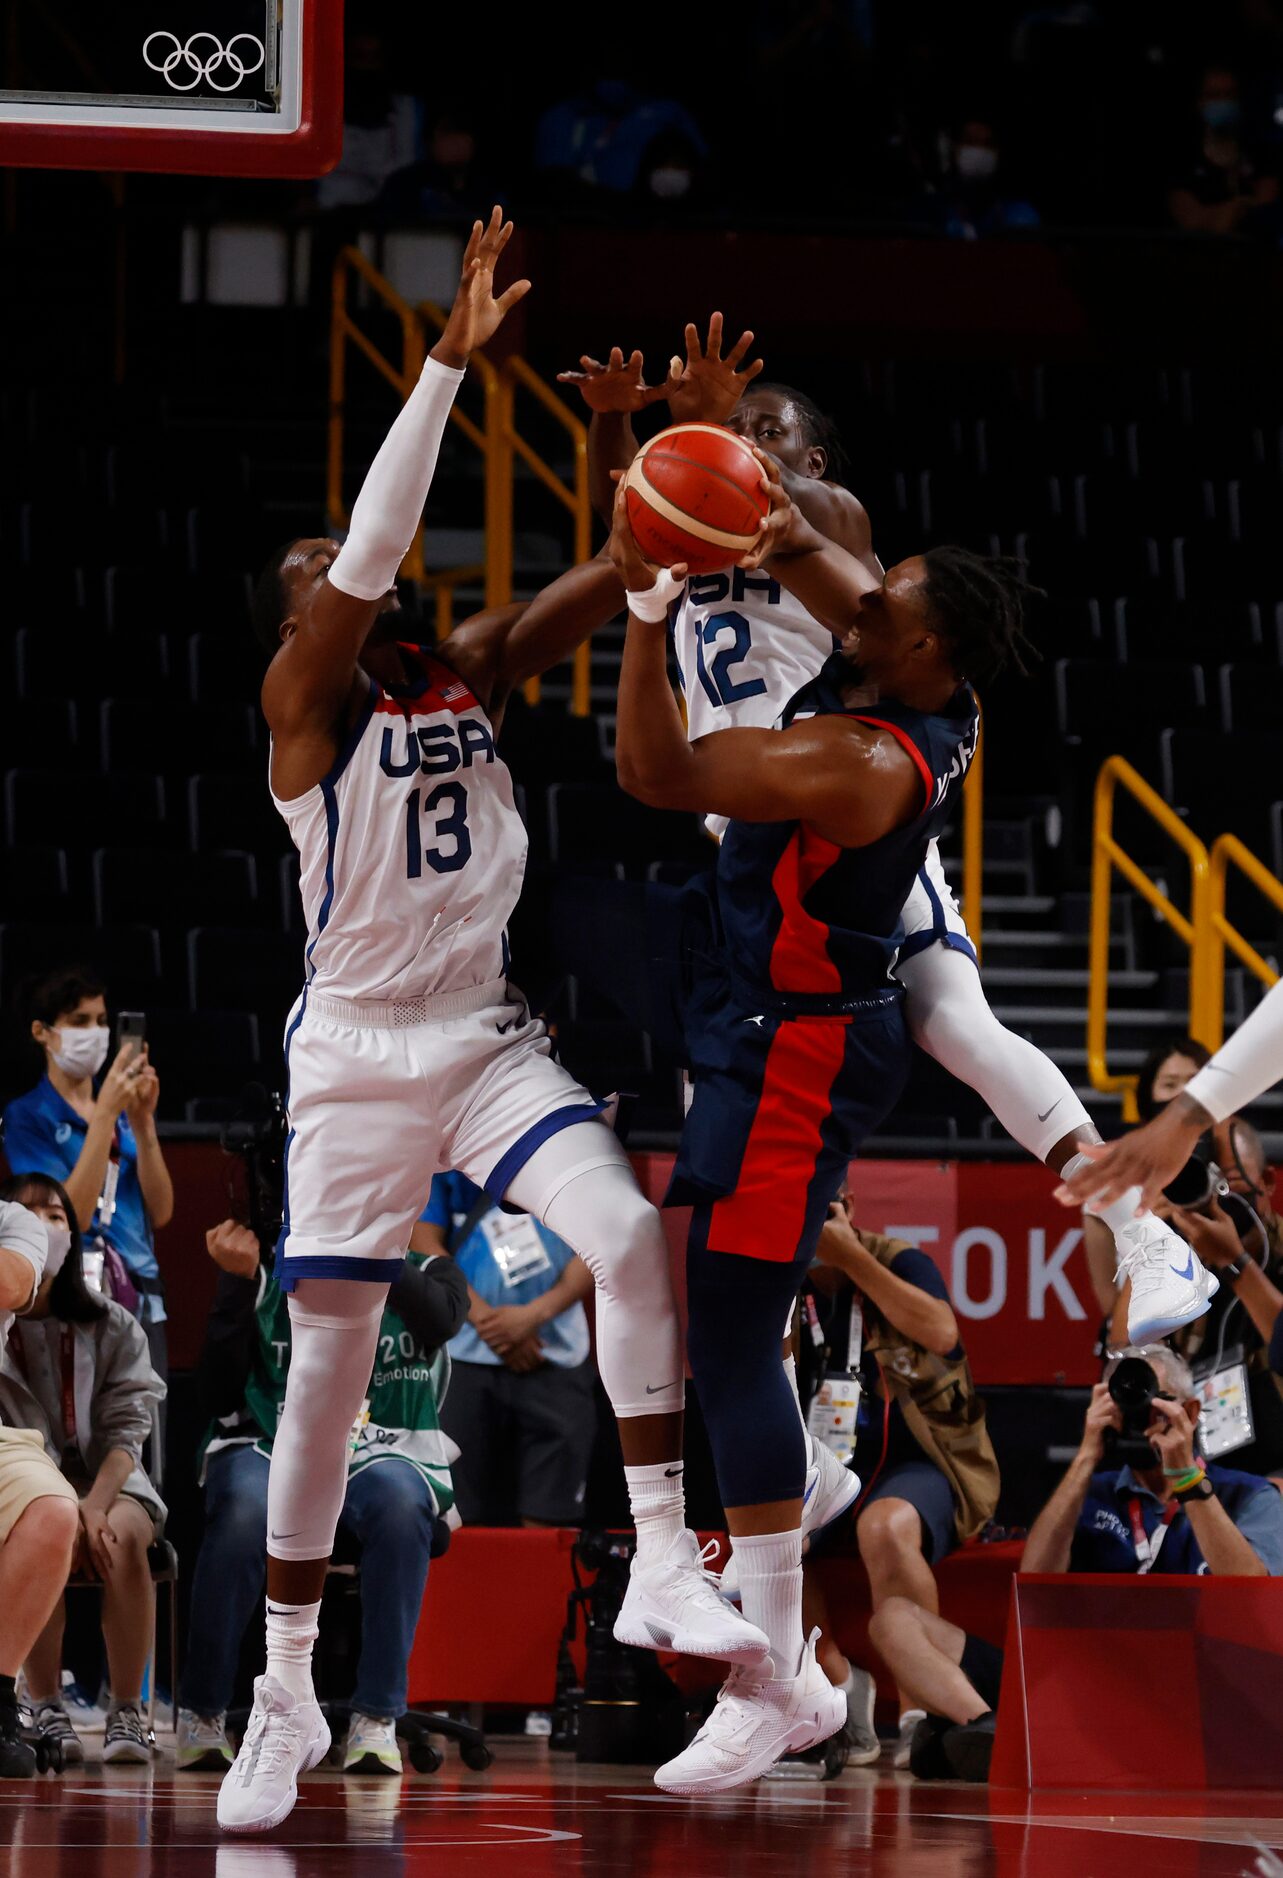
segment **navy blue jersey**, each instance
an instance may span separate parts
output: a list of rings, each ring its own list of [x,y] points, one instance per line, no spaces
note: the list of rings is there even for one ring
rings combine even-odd
[[[781,1012],[836,1012],[884,987],[903,934],[901,914],[931,840],[939,836],[951,814],[978,741],[979,712],[971,687],[962,685],[942,713],[928,714],[885,699],[866,709],[850,706],[842,696],[852,677],[849,661],[835,652],[815,678],[796,693],[780,717],[782,726],[821,714],[845,715],[891,733],[914,761],[922,781],[922,805],[914,820],[864,847],[844,848],[823,838],[804,822],[731,822],[722,843],[717,870],[717,900],[726,958],[738,994],[756,1006]]]

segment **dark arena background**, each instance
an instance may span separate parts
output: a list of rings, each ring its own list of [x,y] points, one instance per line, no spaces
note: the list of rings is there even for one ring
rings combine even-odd
[[[680,373],[716,313],[772,388],[800,387],[817,417],[793,419],[866,512],[883,568],[951,544],[1013,562],[1032,584],[1025,665],[979,685],[983,733],[940,845],[994,1019],[1052,1060],[1106,1141],[1154,1115],[1262,1002],[1283,951],[1283,368],[1283,6],[1272,0],[1148,4],[827,0],[713,16],[663,2],[625,20],[579,5],[484,12],[349,0],[5,0],[0,48],[1,1070],[6,1168],[69,1188],[85,1282],[135,1318],[136,1373],[81,1375],[81,1323],[44,1342],[56,1430],[21,1413],[40,1391],[21,1317],[0,1366],[0,1433],[31,1426],[84,1501],[61,1638],[0,1639],[29,1745],[58,1701],[82,1753],[0,1782],[0,1841],[20,1878],[309,1878],[316,1873],[842,1872],[939,1878],[1118,1878],[1157,1864],[1169,1878],[1263,1878],[1283,1872],[1283,1441],[1283,1232],[1274,1204],[1283,1115],[1276,1091],[1199,1138],[1167,1240],[1221,1281],[1210,1313],[1174,1332],[1203,1446],[1232,1548],[1207,1551],[1174,1466],[1144,1509],[1148,1414],[1106,1394],[1104,1453],[1084,1421],[1112,1355],[1131,1342],[1111,1228],[1056,1200],[1059,1137],[1014,1141],[988,1027],[912,1053],[905,1090],[849,1168],[851,1266],[826,1253],[802,1299],[798,1368],[811,1433],[866,1483],[806,1565],[806,1612],[849,1725],[737,1790],[685,1799],[650,1778],[707,1716],[722,1668],[613,1641],[635,1527],[586,1296],[574,1404],[535,1424],[534,1378],[564,1377],[530,1290],[507,1304],[466,1260],[486,1202],[447,1202],[426,1249],[456,1253],[470,1283],[448,1356],[404,1328],[396,1374],[457,1448],[454,1515],[430,1485],[431,1570],[399,1650],[404,1697],[360,1760],[362,1612],[404,1604],[403,1566],[343,1525],[323,1597],[315,1677],[336,1746],[266,1837],[221,1835],[214,1805],[262,1668],[261,1529],[246,1555],[216,1533],[210,1420],[242,1411],[254,1317],[282,1217],[286,1025],[312,963],[297,853],[271,798],[254,583],[282,542],[346,535],[360,484],[445,325],[473,221],[499,202],[515,224],[496,282],[533,284],[467,369],[398,586],[402,638],[430,648],[474,612],[525,602],[604,547],[610,498],[580,362],[640,350],[648,386]],[[610,1097],[642,1192],[662,1204],[684,1125],[681,1055],[621,995],[648,957],[601,909],[708,875],[717,853],[696,812],[625,792],[615,769],[624,611],[512,693],[497,741],[530,842],[510,970],[574,1078]],[[164,1503],[131,1568],[91,1550],[111,1501],[108,1407],[133,1389],[149,1424],[130,1507]],[[1004,1650],[1000,1684],[965,1716],[920,1701],[886,1606],[960,1639],[944,1683]],[[754,570],[726,570],[691,683],[725,705],[751,677]],[[686,1516],[719,1571],[729,1543],[697,1377],[687,1383]],[[924,1500],[873,1497],[906,1442],[945,1492],[944,1540]],[[133,1749],[113,1755],[123,1656],[145,1659]],[[230,1692],[199,1705],[224,1604],[248,1613],[222,1648]],[[51,1054],[77,1015],[110,1033],[105,1062]],[[980,1757],[908,1754],[924,1708]],[[661,1213],[684,1321],[689,1206]],[[107,1087],[144,1037],[150,1095]],[[585,923],[561,946],[549,913],[573,883]],[[496,1305],[521,1317],[526,1374],[492,1326]],[[635,415],[643,438],[673,421],[661,398]],[[263,1520],[238,1484],[220,1517]],[[931,1353],[928,1306],[957,1328]]]

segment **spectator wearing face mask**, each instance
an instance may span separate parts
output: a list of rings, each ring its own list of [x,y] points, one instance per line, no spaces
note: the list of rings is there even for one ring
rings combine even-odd
[[[43,1057],[43,1073],[34,1087],[4,1108],[4,1149],[11,1173],[53,1173],[64,1183],[89,1253],[102,1254],[107,1263],[106,1292],[139,1316],[146,1332],[153,1366],[162,1377],[167,1369],[164,1298],[152,1233],[173,1217],[173,1187],[155,1127],[160,1084],[145,1047],[123,1044],[107,1067],[111,1044],[104,984],[94,973],[75,967],[55,971],[36,985],[29,998],[31,1034]]]
[[[81,1235],[69,1197],[59,1181],[49,1176],[26,1173],[0,1187],[0,1200],[17,1201],[44,1222],[50,1242],[46,1269],[30,1310],[14,1325],[0,1355],[0,1420],[6,1428],[34,1431],[78,1497],[80,1526],[71,1568],[102,1584],[102,1623],[111,1692],[103,1749],[104,1760],[147,1763],[152,1752],[141,1710],[141,1689],[154,1632],[155,1595],[147,1549],[162,1533],[167,1509],[142,1467],[142,1453],[164,1385],[152,1370],[143,1329],[122,1306],[89,1290],[84,1278]],[[26,1676],[36,1727],[62,1749],[64,1760],[83,1759],[83,1747],[60,1700],[65,1609],[61,1597],[26,1659]]]
[[[1180,229],[1216,236],[1278,233],[1278,178],[1268,170],[1244,133],[1242,100],[1236,74],[1222,66],[1212,66],[1203,73],[1197,98],[1198,134],[1194,152],[1169,189],[1168,202],[1171,218]]]
[[[563,193],[623,195],[646,190],[653,198],[670,201],[690,192],[695,165],[707,155],[707,144],[692,114],[677,99],[647,97],[624,79],[600,79],[583,91],[551,107],[541,118],[536,130],[535,166],[555,184],[559,178]]]
[[[935,218],[943,223],[944,230],[951,238],[972,240],[982,237],[1038,228],[1041,219],[1035,207],[1010,188],[1003,164],[1001,145],[995,126],[986,118],[977,116],[962,120],[952,135],[942,140],[943,175],[934,206]]]

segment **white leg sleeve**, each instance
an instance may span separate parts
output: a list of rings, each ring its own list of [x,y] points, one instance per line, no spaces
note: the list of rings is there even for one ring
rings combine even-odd
[[[980,1094],[1009,1134],[1040,1162],[1064,1135],[1092,1127],[1089,1115],[1060,1070],[1031,1043],[1002,1026],[984,996],[979,972],[968,956],[937,943],[896,966],[896,974],[906,988],[906,1013],[913,1040],[952,1074]]]
[[[289,1561],[329,1558],[346,1490],[349,1437],[368,1390],[387,1287],[349,1280],[311,1279],[301,1281],[289,1302],[291,1349],[285,1402],[272,1450],[268,1494],[268,1550],[273,1557]]]
[[[601,1377],[617,1417],[681,1413],[684,1403],[684,1355],[673,1290],[667,1240],[658,1211],[642,1196],[622,1146],[604,1123],[588,1121],[563,1129],[538,1148],[509,1186],[506,1197],[515,1205],[534,1214],[571,1246],[589,1268],[596,1283],[597,1358]]]

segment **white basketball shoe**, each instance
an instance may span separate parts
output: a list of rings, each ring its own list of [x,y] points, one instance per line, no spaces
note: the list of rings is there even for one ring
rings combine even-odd
[[[281,1823],[292,1810],[298,1797],[298,1778],[322,1762],[331,1746],[330,1730],[315,1699],[300,1701],[270,1675],[256,1679],[254,1706],[236,1759],[220,1786],[217,1807],[218,1825],[230,1832],[267,1832]]]
[[[820,1634],[816,1629],[805,1645],[797,1674],[774,1680],[770,1661],[757,1669],[736,1668],[723,1686],[711,1715],[686,1749],[655,1772],[655,1784],[666,1792],[684,1795],[713,1794],[744,1785],[760,1777],[785,1754],[803,1752],[829,1739],[844,1726],[848,1714],[845,1693],[831,1684],[816,1660],[815,1646]]]
[[[627,1591],[614,1626],[616,1641],[641,1648],[667,1650],[739,1664],[760,1664],[770,1651],[767,1635],[747,1621],[721,1594],[718,1578],[706,1569],[707,1557],[716,1551],[715,1543],[702,1553],[696,1535],[687,1528],[677,1536],[658,1560],[647,1564],[634,1557]]]
[[[1118,1263],[1116,1282],[1131,1281],[1127,1333],[1133,1346],[1156,1341],[1205,1314],[1220,1285],[1216,1278],[1200,1260],[1190,1245],[1152,1213],[1123,1226],[1115,1235]]]
[[[808,1464],[802,1509],[801,1525],[803,1554],[807,1551],[811,1540],[830,1526],[853,1505],[861,1490],[860,1477],[843,1464],[827,1446],[807,1433]],[[722,1595],[734,1599],[739,1599],[738,1569],[732,1552],[720,1578]]]

